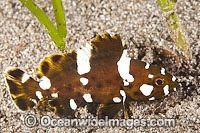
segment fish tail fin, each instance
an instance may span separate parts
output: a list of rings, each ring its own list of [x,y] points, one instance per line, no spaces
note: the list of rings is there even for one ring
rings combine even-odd
[[[5,73],[5,80],[11,96],[13,101],[14,101],[16,105],[19,109],[24,111],[32,108],[36,105],[39,100],[35,93],[36,91],[40,89],[38,82],[36,81],[23,71],[17,68],[8,68]]]

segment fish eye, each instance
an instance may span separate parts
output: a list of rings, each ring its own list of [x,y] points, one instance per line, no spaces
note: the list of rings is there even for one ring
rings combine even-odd
[[[155,84],[158,86],[162,85],[164,83],[163,79],[159,78],[155,79]]]

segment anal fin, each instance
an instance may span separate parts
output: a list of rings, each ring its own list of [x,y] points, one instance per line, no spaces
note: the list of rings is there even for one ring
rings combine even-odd
[[[48,105],[48,109],[49,109],[59,116],[62,117],[67,117],[72,116],[73,112],[74,111],[70,108],[70,104],[69,99],[66,99],[64,100],[60,98],[57,98],[53,99],[48,99],[49,102],[48,103],[49,107]]]
[[[87,108],[88,112],[95,116],[97,115],[97,111],[99,106],[99,104],[95,103],[87,103]]]
[[[118,112],[122,109],[123,109],[123,104],[121,103],[117,104],[101,104],[100,107],[98,115],[99,119],[105,118],[107,116],[109,118],[114,118]]]
[[[57,97],[59,98],[46,99],[48,100],[47,103],[48,107],[47,105],[48,110],[52,111],[56,114],[61,117],[64,117],[73,118],[77,108],[82,107],[85,103],[84,104],[81,100],[71,99],[70,99],[66,97]]]

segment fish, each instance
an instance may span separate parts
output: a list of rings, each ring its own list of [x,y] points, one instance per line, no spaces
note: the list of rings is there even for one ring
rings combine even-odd
[[[129,108],[129,103],[133,101],[151,101],[166,97],[171,93],[176,91],[180,87],[176,77],[167,72],[164,68],[141,61],[137,60],[132,57],[127,56],[128,51],[127,46],[123,46],[119,35],[117,34],[112,37],[106,32],[103,37],[99,35],[88,45],[89,51],[84,46],[78,50],[75,50],[61,54],[54,54],[44,58],[41,62],[38,68],[36,68],[38,81],[31,77],[22,70],[18,68],[8,68],[5,73],[5,79],[10,96],[18,108],[23,111],[29,110],[36,106],[41,110],[46,111],[51,111],[61,117],[72,117],[76,110],[80,107],[87,106],[88,112],[101,118],[108,116],[108,118],[113,118],[120,110],[124,110],[125,116],[130,117],[128,112]],[[81,68],[86,71],[81,73]],[[85,52],[86,58],[82,58]],[[83,61],[87,62],[85,67]]]

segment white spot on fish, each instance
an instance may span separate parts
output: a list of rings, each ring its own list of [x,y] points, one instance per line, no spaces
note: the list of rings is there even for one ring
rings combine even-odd
[[[130,83],[126,81],[128,80],[123,80],[124,84],[124,86],[128,86],[129,84]]]
[[[126,94],[124,90],[120,90],[120,93],[123,98],[123,104],[125,102],[126,98]]]
[[[161,74],[164,75],[165,75],[165,69],[163,68],[161,68]]]
[[[84,85],[87,85],[89,80],[86,78],[80,78],[80,82]]]
[[[131,58],[129,57],[127,57],[127,50],[124,50],[122,55],[120,59],[117,63],[118,67],[118,71],[120,75],[123,80],[124,84],[124,86],[128,86],[129,84],[129,82],[133,82],[134,80],[133,74],[132,76],[129,72],[130,72],[130,64]]]
[[[39,84],[40,87],[44,90],[49,89],[51,87],[51,83],[49,79],[45,76],[43,76],[40,81]]]
[[[57,98],[58,97],[58,93],[53,93],[50,95],[54,98]]]
[[[91,50],[92,48],[90,44],[86,43],[86,44],[85,46],[81,46],[81,49],[78,49],[77,52],[77,67],[78,65],[77,70],[77,72],[81,75],[89,72],[91,68],[90,65],[90,60],[89,62],[91,55]]]
[[[76,110],[77,106],[74,100],[75,99],[70,99],[70,106],[72,110]]]
[[[115,103],[120,103],[121,101],[122,100],[118,97],[114,97],[113,100]]]
[[[163,88],[165,96],[169,94],[169,85],[167,85]]]
[[[154,98],[156,97],[152,97],[148,99],[151,101],[156,99]]]
[[[173,83],[174,82],[176,81],[176,77],[174,75],[172,78]]]
[[[30,77],[28,74],[24,73],[21,81],[23,83],[25,83]]]
[[[149,73],[148,78],[153,78],[155,76],[151,74],[150,75]]]
[[[30,98],[30,100],[36,104],[37,104],[37,103],[36,99],[34,99]]]
[[[151,85],[144,84],[140,87],[140,91],[144,94],[142,95],[149,96],[153,90],[154,87]]]
[[[145,69],[149,69],[150,65],[150,64],[146,62]]]
[[[85,101],[89,103],[93,102],[91,95],[92,94],[84,94],[83,97]]]
[[[36,91],[35,94],[38,98],[38,99],[42,99],[43,97],[42,93],[40,91]]]
[[[120,90],[120,94],[124,97],[126,96],[126,94],[124,90]]]
[[[176,91],[176,88],[172,89],[175,91]]]

